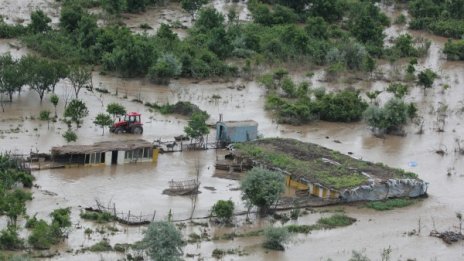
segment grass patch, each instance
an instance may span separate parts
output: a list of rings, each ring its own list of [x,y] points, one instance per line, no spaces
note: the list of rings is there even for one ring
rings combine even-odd
[[[114,220],[114,218],[110,213],[102,212],[94,212],[84,211],[86,212],[81,212],[80,217],[83,219],[90,220],[94,221],[98,223],[105,223],[110,222]]]
[[[345,215],[343,214],[336,214],[326,218],[320,218],[317,222],[317,224],[323,228],[328,229],[330,229],[340,227],[348,226],[356,222],[356,219]]]
[[[375,201],[366,203],[366,207],[380,211],[384,211],[391,210],[397,208],[402,208],[410,205],[416,202],[417,200],[410,199],[406,198],[399,198],[395,199],[389,199],[382,201]]]
[[[275,167],[286,171],[296,176],[302,176],[312,182],[316,182],[328,187],[336,189],[353,188],[365,184],[368,179],[368,175],[382,179],[417,179],[417,174],[398,169],[391,168],[380,163],[376,164],[369,162],[355,159],[351,157],[315,144],[305,143],[291,139],[285,139],[273,138],[271,139],[263,139],[251,142],[238,144],[235,145],[237,152],[240,156],[258,161],[268,167]]]
[[[109,243],[109,242],[105,240],[101,240],[101,241],[93,245],[89,248],[90,251],[95,252],[99,252],[112,251],[113,249]]]
[[[162,114],[178,114],[189,117],[198,112],[203,114],[209,118],[209,114],[205,111],[201,110],[198,106],[188,101],[180,101],[174,104],[169,104],[169,103],[162,105],[160,105],[156,103],[152,103],[146,102],[145,105],[146,106],[158,111]]]

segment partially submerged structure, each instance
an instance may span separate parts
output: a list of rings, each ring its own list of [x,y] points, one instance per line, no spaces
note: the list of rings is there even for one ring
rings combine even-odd
[[[125,140],[99,142],[92,145],[67,145],[59,147],[52,147],[51,152],[53,162],[67,166],[92,165],[120,165],[128,163],[147,162],[153,162],[157,160],[159,148],[154,147],[152,143],[141,139],[137,139],[135,140]]]
[[[306,191],[315,196],[325,199],[338,199],[344,201],[379,200],[395,197],[417,197],[427,193],[427,183],[419,179],[416,174],[398,169],[391,168],[379,163],[373,163],[356,159],[351,157],[315,144],[305,143],[291,139],[264,139],[235,145],[234,156],[234,164],[249,168],[259,166],[280,172],[285,175],[286,185]]]
[[[257,139],[258,133],[258,124],[255,120],[235,121],[224,121],[220,120],[216,125],[216,137],[218,142],[226,143],[230,143],[251,141]]]

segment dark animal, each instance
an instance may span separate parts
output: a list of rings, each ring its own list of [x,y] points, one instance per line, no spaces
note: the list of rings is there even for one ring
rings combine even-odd
[[[167,149],[173,151],[174,147],[178,144],[176,142],[172,142],[174,143],[166,144]]]

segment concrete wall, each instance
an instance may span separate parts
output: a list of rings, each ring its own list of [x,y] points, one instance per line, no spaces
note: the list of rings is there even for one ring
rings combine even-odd
[[[108,152],[106,152],[105,155],[105,165],[110,166],[112,161],[112,152],[110,151]]]
[[[343,199],[347,201],[366,201],[383,200],[388,198],[399,197],[416,197],[424,195],[427,191],[428,183],[421,180],[409,179],[390,179],[384,182],[379,182],[372,180],[370,184],[361,186],[351,189],[343,190],[340,194]]]
[[[125,162],[125,151],[118,151],[117,162],[118,165],[123,165]]]

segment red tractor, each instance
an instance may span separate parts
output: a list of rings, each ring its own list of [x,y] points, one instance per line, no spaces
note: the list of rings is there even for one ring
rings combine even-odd
[[[118,134],[124,133],[141,134],[143,133],[143,129],[141,121],[141,114],[134,112],[132,112],[125,115],[122,121],[119,117],[119,121],[113,124],[114,125],[110,127],[110,132]]]

